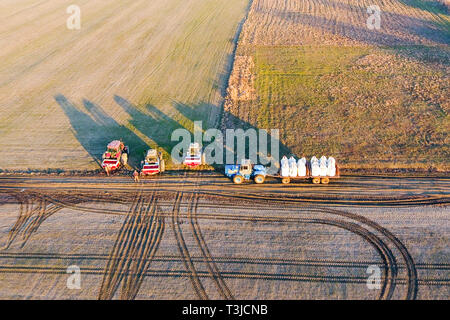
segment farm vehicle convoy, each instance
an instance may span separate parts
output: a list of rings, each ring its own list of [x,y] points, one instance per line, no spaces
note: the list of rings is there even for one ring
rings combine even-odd
[[[241,184],[245,181],[253,180],[257,184],[263,184],[268,176],[279,180],[284,184],[288,184],[292,181],[311,180],[313,184],[328,184],[331,179],[335,179],[340,177],[339,167],[333,157],[326,158],[324,155],[319,159],[313,156],[309,162],[303,157],[297,161],[292,155],[289,159],[284,155],[280,162],[280,168],[277,174],[273,175],[267,173],[267,168],[259,164],[254,164],[248,159],[243,159],[240,164],[226,164],[224,170],[225,176],[229,177],[235,184]],[[103,160],[101,165],[108,175],[124,166],[127,166],[129,155],[129,149],[121,140],[114,140],[108,144],[107,149],[102,157]],[[148,176],[160,174],[165,171],[165,162],[161,153],[154,149],[149,149],[145,155],[145,159],[141,161],[140,176]],[[206,164],[205,155],[198,143],[191,143],[183,160],[183,165],[190,168],[198,167]]]

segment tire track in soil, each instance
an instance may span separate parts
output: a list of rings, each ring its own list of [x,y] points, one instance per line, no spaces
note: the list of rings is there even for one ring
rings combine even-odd
[[[369,226],[382,234],[390,240],[397,248],[404,258],[406,267],[408,272],[408,289],[406,297],[408,299],[413,299],[417,296],[418,284],[421,281],[417,279],[417,271],[413,260],[406,247],[391,233],[386,229],[371,221],[361,216],[347,212],[336,210],[331,210],[327,209],[325,212],[330,213],[351,219],[352,220],[361,223],[366,226]],[[281,222],[280,218],[274,217],[254,217],[230,215],[217,215],[214,217],[211,215],[196,215],[196,219],[199,216],[204,219],[231,219],[249,221],[258,221]],[[255,197],[253,196],[244,200],[256,201],[265,199],[275,204],[282,201],[284,205],[300,204],[301,199],[294,199],[266,197]],[[30,203],[27,201],[22,201],[21,213],[29,211]],[[180,216],[180,209],[181,199],[175,207],[178,207],[177,216],[177,220]],[[316,211],[324,212],[324,208],[316,207]],[[284,219],[288,222],[295,222],[291,219]],[[182,196],[185,191],[184,191],[178,196]],[[229,198],[231,196],[225,196],[225,198]],[[390,257],[389,253],[385,256]],[[192,259],[190,260],[193,266]],[[239,199],[242,196],[238,196]],[[49,198],[52,203],[53,201]]]
[[[371,227],[376,230],[391,241],[399,251],[405,261],[408,274],[408,286],[407,293],[405,299],[410,300],[415,300],[417,296],[418,288],[418,277],[416,267],[413,259],[411,255],[404,244],[393,234],[388,230],[375,222],[364,217],[359,215],[344,211],[328,209],[328,211],[336,215],[349,218]]]
[[[20,205],[19,212],[19,216],[9,232],[8,239],[3,249],[4,250],[8,249],[19,235],[22,235],[22,242],[19,247],[23,248],[26,244],[34,232],[36,232],[42,223],[48,218],[63,208],[62,206],[49,203],[45,199],[37,197],[32,194],[20,193],[14,193],[13,195],[18,201]],[[36,199],[38,203],[36,205]]]
[[[405,299],[415,299],[418,290],[417,271],[412,258],[405,246],[391,233],[386,229],[369,220],[358,215],[336,210],[328,213],[337,214],[348,218],[357,220],[361,223],[369,225],[387,237],[398,249],[401,253],[406,263],[409,279],[408,291]],[[301,199],[277,198],[262,196],[249,195],[245,196],[239,195],[233,197],[241,198],[245,198],[245,200],[267,200],[275,203],[281,201],[285,204],[301,203]],[[232,195],[221,195],[221,197],[229,198]],[[178,203],[178,211],[177,215],[179,216],[179,209],[180,203]],[[206,218],[212,218],[208,215],[202,215]],[[249,218],[242,217],[244,220]],[[233,218],[239,218],[233,215]],[[226,218],[224,215],[221,219]],[[196,280],[197,284],[200,280]]]
[[[300,197],[289,197],[275,194],[263,195],[259,195],[252,193],[237,193],[233,194],[223,191],[220,193],[213,191],[197,191],[203,196],[208,197],[208,200],[221,199],[227,199],[231,198],[235,200],[248,201],[248,200],[261,201],[261,205],[266,204],[269,200],[273,203],[279,202],[283,203],[287,202],[301,204],[314,204],[312,205],[326,204],[350,206],[357,206],[361,205],[368,206],[384,206],[391,207],[402,206],[435,205],[447,205],[450,200],[447,196],[406,197],[382,199],[373,199],[369,197],[358,199],[317,198],[304,196]],[[104,202],[125,204],[130,202],[122,200],[129,196],[129,191],[126,193],[121,191],[120,196],[101,196],[102,195],[92,196],[77,196],[76,200],[70,202],[65,200],[61,195],[53,196],[46,194],[45,197],[48,201],[55,205],[80,211],[107,214],[127,214],[127,211],[113,210],[106,212],[102,209],[91,207],[85,207],[78,204],[91,201],[98,202]],[[175,192],[173,190],[158,189],[162,192]],[[206,203],[199,206],[204,207],[208,206]],[[191,191],[186,191],[183,193],[191,193]],[[169,200],[168,203],[173,204]],[[108,200],[108,197],[113,198]]]
[[[373,246],[375,250],[379,253],[383,261],[384,269],[384,280],[380,292],[379,299],[391,299],[395,290],[398,266],[396,259],[393,253],[383,239],[356,223],[339,220],[325,219],[319,219],[279,218],[275,219],[262,217],[258,219],[254,219],[254,217],[247,217],[243,216],[241,220],[258,221],[268,221],[272,222],[276,221],[281,222],[294,222],[315,223],[319,224],[330,225],[345,229],[358,235],[364,239]],[[191,257],[189,256],[187,261],[184,259],[186,267],[189,263],[191,267],[191,279],[193,283],[194,289],[200,297],[201,295],[200,288],[204,289],[195,270]],[[182,201],[177,197],[176,203],[178,207],[174,212],[177,212],[175,217],[179,218],[179,205]],[[189,218],[190,214],[189,209],[186,217]],[[231,218],[222,216],[219,218]],[[211,215],[207,217],[214,219]],[[232,218],[237,218],[234,214]],[[193,193],[192,198],[195,193]]]
[[[197,270],[196,270],[183,236],[179,218],[180,212],[180,205],[182,201],[184,193],[183,190],[185,186],[183,183],[180,189],[177,193],[173,207],[172,216],[172,227],[174,232],[181,258],[189,275],[190,280],[194,291],[198,298],[202,300],[208,300],[209,298],[206,292],[204,287],[199,278]]]
[[[273,257],[262,258],[246,256],[230,257],[225,256],[221,257],[215,256],[214,259],[216,263],[225,264],[223,263],[246,264],[277,265],[290,266],[323,267],[350,268],[359,268],[366,269],[371,265],[376,265],[379,261],[357,260],[348,260],[312,259],[305,260],[301,259],[271,258]],[[0,252],[0,258],[5,259],[40,260],[81,260],[92,261],[96,260],[100,261],[109,259],[109,254],[86,254],[44,253]],[[450,270],[450,263],[416,263],[415,265],[417,270]],[[161,256],[156,255],[151,261],[166,262],[173,262],[180,261],[178,256],[165,255]],[[206,263],[206,259],[202,256],[192,256],[193,262]],[[398,269],[405,269],[406,265],[401,263],[397,263]]]
[[[195,189],[191,197],[192,199],[189,204],[188,211],[188,217],[190,221],[191,228],[197,243],[202,253],[202,255],[205,261],[212,278],[219,292],[223,299],[230,300],[234,300],[234,297],[222,276],[220,271],[208,247],[201,230],[197,217],[197,211],[199,200],[199,194],[195,192]],[[198,177],[201,177],[201,173],[198,173]]]
[[[121,299],[134,299],[139,291],[145,276],[147,270],[158,248],[164,229],[164,217],[161,216],[158,209],[156,192],[153,192],[148,199],[143,198],[142,185],[138,191],[122,226],[108,260],[105,270],[98,298],[102,300],[113,298],[122,282]]]
[[[391,299],[395,287],[398,267],[396,259],[392,251],[384,240],[367,229],[354,222],[348,222],[340,220],[324,219],[310,219],[282,217],[270,217],[260,216],[262,217],[239,215],[213,215],[209,214],[203,216],[204,219],[231,220],[239,221],[264,222],[299,223],[315,223],[336,226],[357,234],[362,237],[367,241],[375,248],[382,258],[385,266],[385,283],[380,294],[380,299]],[[321,213],[329,213],[349,218],[373,228],[381,233],[389,239],[399,250],[403,254],[409,254],[404,246],[404,250],[398,247],[401,243],[392,239],[393,235],[388,231],[375,223],[363,217],[349,213],[336,210],[332,210],[323,208],[317,208],[309,210]],[[414,264],[412,259],[405,259],[406,267],[408,271],[408,289],[406,299],[415,299],[415,295],[412,295],[413,291],[417,293],[417,272]]]
[[[404,244],[393,234],[388,230],[375,222],[362,216],[350,212],[332,209],[320,208],[318,207],[309,209],[309,210],[321,213],[327,213],[347,218],[372,228],[387,238],[398,250],[401,254],[405,262],[408,274],[408,287],[405,299],[410,300],[416,300],[418,288],[417,272],[414,261],[411,255]],[[390,269],[391,277],[391,288],[395,288],[395,278],[397,274],[397,265],[395,257],[384,241],[379,236],[377,241],[381,246],[383,254],[388,258],[392,266]],[[230,216],[224,215],[218,215],[215,218],[254,221],[265,221],[270,222],[279,221],[277,222],[299,221],[295,218],[286,218],[262,217],[258,218],[245,216],[240,217],[235,215]],[[296,201],[288,201],[284,198],[283,205],[295,204]],[[265,200],[273,201],[275,198],[268,198]],[[392,296],[392,292],[390,292],[387,297],[388,298]],[[215,217],[209,216],[212,219]],[[264,197],[257,197],[260,199]]]
[[[105,299],[112,299],[122,279],[123,275],[122,271],[123,269],[123,264],[125,259],[124,252],[130,242],[130,238],[134,221],[136,217],[135,214],[141,201],[141,197],[142,189],[136,195],[122,226],[112,250],[104,272],[104,276],[102,282],[98,298],[102,300]]]
[[[285,281],[310,282],[339,283],[344,283],[367,284],[367,276],[338,276],[322,275],[302,273],[282,273],[256,272],[249,272],[235,271],[233,272],[223,272],[223,277],[231,279],[255,279]],[[54,274],[66,274],[66,266],[54,265],[41,265],[37,266],[21,265],[0,265],[0,273],[20,273],[25,274],[29,273]],[[184,270],[147,270],[145,274],[148,276],[161,277],[175,277],[182,278],[190,275]],[[423,278],[418,280],[420,284],[427,285],[446,286],[450,286],[450,278]],[[104,269],[99,267],[83,266],[81,270],[83,274],[96,275],[100,275],[104,274]],[[209,272],[205,271],[198,271],[199,278],[210,278]],[[397,278],[397,284],[408,285],[408,279],[402,278]]]
[[[392,298],[396,285],[397,269],[397,263],[394,255],[385,242],[378,236],[359,225],[355,223],[329,219],[309,219],[308,223],[314,223],[335,226],[349,231],[358,235],[367,241],[378,252],[382,259],[384,267],[384,281],[381,288],[379,298],[381,300],[388,300]]]
[[[331,213],[341,215],[351,219],[355,219],[361,223],[369,225],[387,237],[398,249],[402,255],[406,263],[409,280],[410,278],[406,299],[415,299],[418,290],[417,271],[413,259],[404,245],[391,233],[386,229],[367,219],[357,215],[336,210]],[[241,195],[234,195],[220,194],[214,195],[227,198],[231,197],[236,198],[240,198],[244,200],[267,200],[275,203],[281,201],[285,204],[291,204],[296,203],[298,204],[303,201],[300,199],[296,199],[281,197],[276,198],[264,196],[249,195],[245,196]],[[431,204],[434,199],[429,199],[428,204]],[[210,216],[205,216],[205,218],[210,218]],[[178,216],[179,214],[179,207],[178,209]],[[233,218],[237,218],[235,215]]]
[[[132,263],[132,272],[127,274],[120,298],[130,300],[135,299],[145,277],[145,274],[149,267],[159,247],[160,242],[163,235],[165,226],[164,217],[160,217],[160,211],[158,207],[157,200],[155,199],[152,204],[150,209],[151,215],[150,221],[144,225],[151,225],[150,229],[145,232],[144,242],[136,253],[131,256]]]

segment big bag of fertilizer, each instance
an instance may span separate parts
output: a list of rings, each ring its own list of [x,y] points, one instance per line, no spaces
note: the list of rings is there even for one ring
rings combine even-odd
[[[281,176],[286,177],[290,176],[289,175],[289,165],[288,160],[286,156],[283,156],[283,157],[280,162],[281,162],[281,168],[280,170]]]
[[[289,176],[292,177],[296,177],[297,175],[297,162],[294,157],[291,156],[289,159]]]
[[[327,161],[327,174],[328,176],[333,177],[336,175],[336,162],[334,158],[333,157],[329,157]]]
[[[323,155],[320,159],[319,163],[320,171],[320,176],[327,176],[327,158],[324,156]]]
[[[300,159],[299,159],[297,163],[298,172],[298,176],[302,177],[306,176],[306,158],[304,157]]]
[[[286,156],[283,156],[280,162],[281,166],[282,167],[286,165],[288,166],[288,160]]]
[[[311,167],[311,175],[315,177],[319,176],[320,175],[320,171],[319,160],[314,156],[313,156],[310,161]]]

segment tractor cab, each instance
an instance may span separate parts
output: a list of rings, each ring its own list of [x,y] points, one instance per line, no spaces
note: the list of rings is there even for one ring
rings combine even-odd
[[[159,161],[159,159],[158,155],[157,150],[153,149],[149,149],[151,150],[148,150],[145,158],[145,162],[149,164],[156,163],[160,162]]]
[[[240,174],[248,179],[252,173],[252,169],[253,167],[250,160],[248,159],[243,159],[240,166],[239,171]]]
[[[103,159],[118,159],[120,156],[121,151],[123,150],[124,146],[122,142],[118,140],[114,140],[107,145],[107,149],[105,153],[103,155]]]

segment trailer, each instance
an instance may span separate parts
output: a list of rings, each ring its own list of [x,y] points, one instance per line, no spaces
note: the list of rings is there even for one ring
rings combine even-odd
[[[310,174],[305,175],[307,176],[296,176],[298,177],[281,176],[280,174],[274,175],[269,176],[280,180],[282,184],[288,184],[292,182],[306,181],[310,179],[313,184],[328,184],[332,179],[336,179],[340,178],[339,172],[339,168],[340,167],[336,166],[336,170],[337,172],[335,176],[313,176]]]
[[[141,162],[142,165],[140,175],[143,176],[154,175],[162,173],[165,171],[165,162],[160,151],[159,154],[156,149],[151,149],[149,150],[148,150],[144,161]]]
[[[335,179],[340,178],[340,172],[339,167],[336,163],[334,166],[335,170],[333,170],[333,174],[329,174],[329,172],[322,172],[317,170],[313,170],[311,166],[311,162],[309,160],[306,164],[306,170],[305,175],[298,176],[282,175],[282,170],[280,167],[280,172],[276,175],[270,176],[279,180],[284,184],[289,184],[292,180],[293,182],[309,180],[314,184],[328,184],[331,179]]]
[[[246,159],[247,160],[242,160],[241,164],[225,165],[225,175],[233,180],[234,184],[240,184],[244,181],[248,181],[252,179],[258,184],[263,184],[267,175],[266,168],[262,165],[253,165],[250,160]]]

